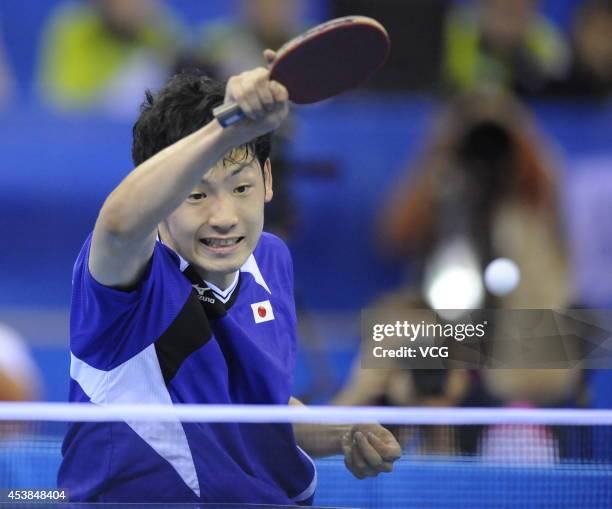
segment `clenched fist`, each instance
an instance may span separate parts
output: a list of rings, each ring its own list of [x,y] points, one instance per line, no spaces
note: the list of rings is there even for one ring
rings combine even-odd
[[[342,448],[346,467],[359,479],[376,476],[382,472],[391,472],[395,461],[401,457],[401,447],[391,432],[378,424],[371,424],[363,425],[359,424],[352,427],[342,438]]]

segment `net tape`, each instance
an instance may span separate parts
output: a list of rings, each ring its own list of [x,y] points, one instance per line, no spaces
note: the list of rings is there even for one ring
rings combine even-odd
[[[482,424],[486,425],[503,424],[566,425],[612,425],[612,410],[586,409],[485,408],[357,407],[321,406],[247,405],[167,405],[132,404],[96,405],[88,403],[6,403],[0,403],[0,421],[89,422],[132,421],[183,422],[288,423],[339,423],[343,424],[375,422],[402,425],[461,425]]]

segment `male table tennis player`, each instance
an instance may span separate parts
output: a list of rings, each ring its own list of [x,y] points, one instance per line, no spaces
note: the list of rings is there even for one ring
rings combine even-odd
[[[272,171],[269,158],[271,134],[288,115],[288,93],[280,83],[269,81],[267,69],[258,68],[230,78],[226,88],[212,80],[188,74],[177,75],[155,96],[148,94],[133,131],[133,159],[136,167],[112,192],[103,205],[93,231],[82,248],[74,267],[71,318],[71,402],[127,403],[300,404],[290,393],[296,352],[296,320],[293,296],[292,260],[283,241],[262,231],[264,206],[272,197]],[[346,465],[358,479],[391,470],[401,451],[392,434],[380,425],[336,426],[310,426],[120,422],[109,424],[73,424],[66,435],[58,485],[69,490],[71,501],[108,502],[236,502],[311,505],[316,485],[316,471],[309,455],[344,454]],[[224,130],[212,116],[211,109],[225,101],[236,101],[248,117]]]

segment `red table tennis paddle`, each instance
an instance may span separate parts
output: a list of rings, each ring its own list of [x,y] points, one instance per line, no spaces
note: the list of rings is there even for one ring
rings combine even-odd
[[[297,104],[310,104],[332,97],[357,86],[372,76],[384,63],[388,55],[390,47],[389,37],[384,27],[374,19],[363,16],[348,16],[331,20],[314,27],[283,45],[276,53],[276,57],[269,67],[271,80],[276,80],[287,88],[290,100]],[[224,128],[244,118],[244,114],[236,103],[226,103],[214,109],[213,114]]]

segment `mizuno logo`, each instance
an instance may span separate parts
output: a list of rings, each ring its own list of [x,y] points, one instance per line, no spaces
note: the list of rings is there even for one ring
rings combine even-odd
[[[204,295],[207,291],[211,291],[211,289],[207,287],[202,287],[197,284],[191,285],[198,295],[198,300],[212,304],[216,302],[214,298]]]
[[[198,295],[203,296],[206,291],[210,291],[211,289],[207,287],[202,287],[197,284],[192,285],[192,286],[194,289],[198,294]]]

